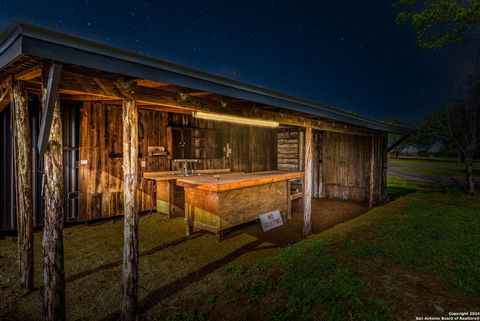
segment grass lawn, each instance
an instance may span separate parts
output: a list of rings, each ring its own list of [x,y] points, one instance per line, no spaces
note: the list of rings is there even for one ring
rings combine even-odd
[[[215,243],[213,235],[206,233],[193,234],[192,239],[185,239],[182,219],[164,220],[155,215],[142,217],[140,228],[140,278],[139,301],[143,320],[391,320],[411,320],[418,316],[446,315],[450,311],[479,311],[480,305],[480,196],[471,197],[446,187],[436,186],[389,177],[389,193],[393,201],[352,220],[310,237],[294,245],[281,248],[247,233],[238,233],[221,243]],[[85,227],[81,226],[65,230],[67,313],[68,320],[116,320],[120,298],[122,222]],[[14,238],[0,239],[0,319],[41,319],[41,298],[40,291],[21,297],[17,287]],[[41,234],[36,234],[36,283],[41,284],[40,247]]]
[[[460,179],[465,179],[465,164],[461,164],[457,163],[456,159],[431,157],[400,157],[397,159],[388,159],[391,164],[405,165],[405,167],[395,167],[395,170],[400,171],[415,173],[431,176]],[[480,177],[480,168],[478,168],[479,160],[474,163],[474,177]]]

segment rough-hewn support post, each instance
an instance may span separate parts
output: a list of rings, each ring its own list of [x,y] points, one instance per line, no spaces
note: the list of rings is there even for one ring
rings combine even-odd
[[[123,100],[123,163],[124,185],[124,245],[123,268],[123,294],[121,310],[123,320],[128,321],[136,320],[138,269],[138,211],[136,199],[136,194],[138,182],[138,175],[137,171],[138,161],[138,114],[136,104],[134,100]]]
[[[304,178],[304,194],[303,198],[304,218],[303,233],[306,237],[311,234],[311,209],[313,182],[313,147],[312,132],[312,128],[306,128],[305,137],[305,155]]]
[[[55,103],[49,138],[46,151],[44,157],[43,193],[45,203],[44,214],[43,258],[44,280],[44,320],[49,321],[65,320],[65,289],[63,235],[63,162],[62,139],[62,128],[60,110],[60,104],[57,96]]]
[[[34,222],[33,218],[32,185],[32,168],[31,139],[29,123],[29,116],[27,92],[22,81],[14,81],[11,93],[12,111],[14,114],[14,135],[16,176],[17,200],[17,221],[18,243],[18,256],[20,284],[23,290],[28,291],[34,288],[34,267],[33,234]]]
[[[298,169],[299,171],[303,171],[304,170],[305,152],[304,148],[305,146],[305,136],[303,131],[299,129],[298,136],[298,158],[299,156]]]
[[[319,198],[319,153],[318,149],[319,145],[319,135],[318,131],[314,131],[313,134],[313,198]]]
[[[375,163],[374,165],[375,157],[375,138],[372,134],[371,141],[371,148],[370,167],[370,173],[369,192],[369,207],[373,207],[374,199],[374,175]]]

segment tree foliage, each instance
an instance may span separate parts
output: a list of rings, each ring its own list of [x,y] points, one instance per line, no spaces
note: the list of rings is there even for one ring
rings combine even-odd
[[[468,36],[480,26],[480,0],[425,0],[421,1],[413,0],[399,0],[394,3],[394,7],[398,7],[404,9],[397,16],[396,20],[397,24],[410,24],[417,32],[417,43],[419,47],[431,50],[434,50],[450,44],[458,44],[467,41]]]
[[[466,165],[466,173],[467,185],[469,192],[473,194],[475,190],[473,178],[473,160],[480,147],[480,61],[477,57],[468,74],[459,80],[459,92],[457,101],[450,106],[446,107],[442,110],[432,114],[425,119],[420,127],[420,131],[422,135],[431,137],[440,140],[449,145],[454,146],[461,152],[465,159]]]

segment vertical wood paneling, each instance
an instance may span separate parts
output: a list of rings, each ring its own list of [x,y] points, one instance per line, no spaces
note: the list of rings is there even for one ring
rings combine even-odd
[[[179,127],[202,128],[210,130],[211,141],[218,145],[220,151],[215,159],[203,159],[193,165],[195,169],[231,168],[232,171],[241,171],[245,172],[275,170],[276,166],[276,153],[275,130],[270,128],[255,127],[196,119],[189,115],[171,114],[149,110],[139,109],[139,162],[139,186],[137,194],[137,202],[140,211],[147,211],[157,208],[154,196],[155,190],[152,182],[141,178],[144,171],[167,171],[175,168],[179,164],[173,164],[171,157],[163,156],[148,156],[148,146],[162,146],[171,151],[175,142],[169,142],[172,136],[168,126]],[[79,166],[79,220],[83,221],[103,217],[117,216],[123,213],[123,196],[122,145],[122,109],[120,104],[107,104],[100,102],[84,102],[80,115],[80,159],[88,162]],[[227,142],[233,151],[229,158],[224,158],[222,150]],[[146,163],[142,168],[142,161]]]
[[[322,195],[329,198],[335,198],[362,201],[368,201],[370,194],[370,181],[374,181],[372,192],[372,197],[373,203],[378,203],[385,188],[384,177],[384,166],[383,155],[386,147],[384,137],[376,135],[373,138],[369,136],[360,136],[328,132],[325,132],[323,144],[322,181]],[[374,144],[373,149],[373,174],[370,179],[371,168],[372,143]]]

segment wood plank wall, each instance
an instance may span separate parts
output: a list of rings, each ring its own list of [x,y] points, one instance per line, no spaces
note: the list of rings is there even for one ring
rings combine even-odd
[[[368,201],[370,194],[370,167],[372,140],[374,145],[374,174],[373,197],[374,203],[382,203],[386,198],[386,170],[387,166],[386,149],[386,137],[382,135],[368,136],[362,136],[328,132],[322,132],[314,131],[314,170],[314,197],[322,197],[347,200]],[[299,141],[302,133],[301,129],[293,128],[286,128],[277,130],[277,158],[279,170],[292,171],[301,170],[302,152]]]
[[[193,166],[197,169],[222,168],[229,168],[234,172],[252,172],[276,170],[277,166],[276,161],[276,134],[275,129],[268,128],[234,124],[222,122],[217,122],[194,118],[188,115],[170,114],[170,126],[207,128],[216,129],[220,132],[218,143],[221,149],[228,143],[232,151],[229,158],[203,160]]]
[[[117,216],[122,214],[123,181],[122,162],[122,138],[121,105],[111,104],[100,102],[84,102],[80,114],[79,199],[79,220],[82,221],[105,217]],[[142,175],[146,171],[161,171],[174,170],[177,165],[168,156],[148,156],[148,146],[164,146],[168,148],[169,143],[168,126],[205,128],[216,129],[220,132],[218,144],[221,150],[228,143],[232,151],[229,158],[210,159],[202,160],[194,165],[196,169],[230,168],[234,171],[252,172],[272,170],[276,170],[276,133],[274,129],[239,125],[196,119],[188,115],[175,114],[139,109],[139,171]],[[153,183],[142,178],[137,196],[140,211],[147,211],[155,208]],[[142,161],[146,163],[142,168]],[[82,165],[82,160],[87,162]]]
[[[374,203],[382,202],[386,187],[384,151],[386,150],[386,138],[382,136],[376,135],[372,137],[368,136],[360,136],[328,132],[325,132],[323,138],[323,149],[322,180],[323,184],[321,197],[360,201],[368,201],[370,194],[370,167],[372,144],[374,144],[374,154],[373,197]]]

